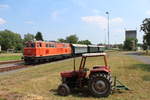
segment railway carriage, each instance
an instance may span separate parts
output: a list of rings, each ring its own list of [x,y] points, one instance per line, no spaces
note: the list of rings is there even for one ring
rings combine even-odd
[[[105,50],[105,46],[98,46],[98,52],[104,52]]]
[[[72,50],[74,55],[80,55],[84,53],[87,53],[88,51],[88,46],[86,45],[76,44],[72,44]]]
[[[97,45],[88,45],[88,53],[94,53],[99,52],[99,49]]]

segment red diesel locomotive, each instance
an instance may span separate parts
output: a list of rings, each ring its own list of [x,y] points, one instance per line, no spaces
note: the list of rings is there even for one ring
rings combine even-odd
[[[31,41],[29,42],[27,42],[25,47],[24,50],[24,61],[27,63],[36,63],[46,61],[50,61],[56,58],[65,57],[70,57],[72,53],[71,45],[68,43],[62,43],[52,42],[36,41],[35,42]]]

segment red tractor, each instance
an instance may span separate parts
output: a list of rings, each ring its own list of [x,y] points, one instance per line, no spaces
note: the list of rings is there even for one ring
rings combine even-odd
[[[82,55],[81,64],[80,62],[79,70],[76,70],[74,65],[74,69],[73,71],[69,71],[61,72],[62,82],[63,83],[59,85],[58,90],[58,94],[64,96],[65,96],[69,95],[70,91],[76,88],[82,88],[86,86],[93,96],[98,97],[105,97],[109,96],[109,95],[112,91],[112,80],[110,72],[112,72],[107,64],[106,53],[87,53]],[[104,60],[105,65],[103,66],[95,66],[90,70],[89,75],[87,75],[87,71],[89,71],[89,69],[85,67],[86,58],[89,57],[99,57],[97,56],[101,56],[105,59]]]

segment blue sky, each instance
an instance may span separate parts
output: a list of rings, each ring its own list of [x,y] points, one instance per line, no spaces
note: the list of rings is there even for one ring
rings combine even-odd
[[[92,43],[103,43],[107,42],[107,16],[104,12],[109,11],[110,15],[110,43],[114,44],[115,43],[123,43],[125,37],[124,32],[125,30],[130,29],[137,29],[139,42],[142,42],[142,39],[143,33],[139,31],[140,29],[140,25],[142,22],[144,18],[150,17],[150,0],[0,0],[0,30],[8,29],[15,32],[20,33],[22,37],[27,33],[31,33],[34,34],[38,31],[42,32],[45,40],[56,40],[59,38],[64,38],[69,35],[71,34],[75,34],[80,38],[78,39],[83,40],[88,39],[92,41]]]

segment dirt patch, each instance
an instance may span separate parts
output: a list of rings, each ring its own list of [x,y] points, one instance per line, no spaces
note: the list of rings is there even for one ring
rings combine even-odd
[[[8,92],[4,91],[0,91],[0,99],[5,100],[46,100],[41,96],[39,96],[31,94],[27,95],[16,93],[15,92],[13,93]]]
[[[3,98],[5,100],[19,100],[16,98],[20,98],[22,96],[20,94],[16,93],[11,93],[4,91],[0,91],[0,98]]]

